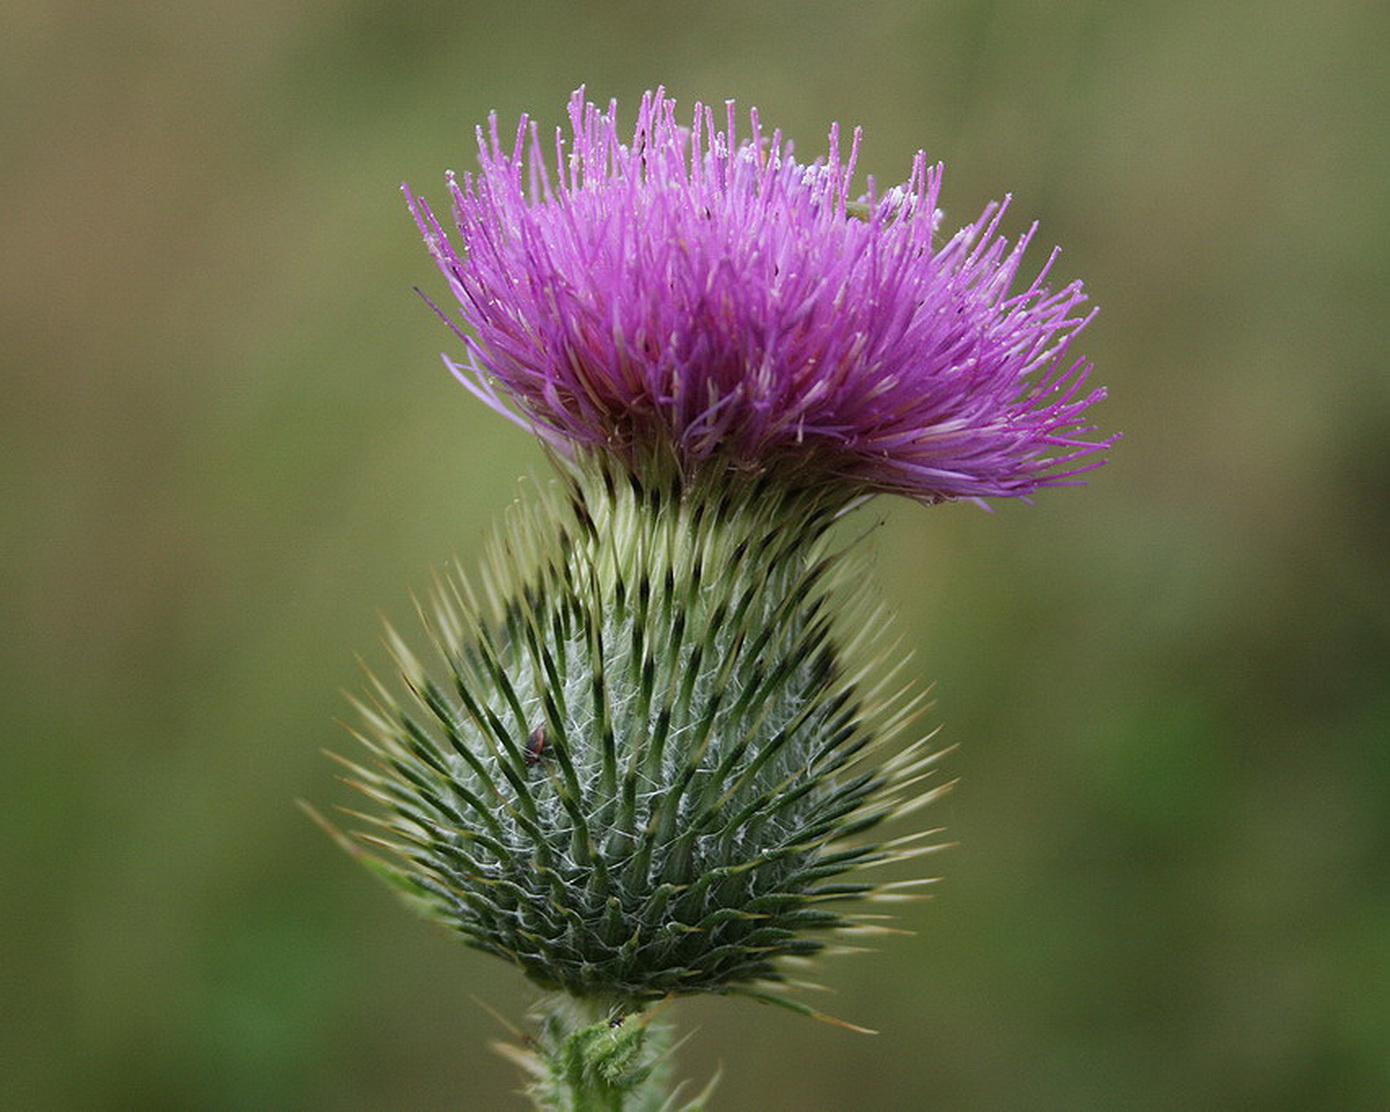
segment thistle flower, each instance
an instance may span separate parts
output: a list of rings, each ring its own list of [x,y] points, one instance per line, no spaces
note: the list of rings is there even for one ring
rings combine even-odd
[[[546,163],[537,129],[523,118],[511,146],[503,145],[495,115],[478,136],[480,172],[449,181],[457,238],[451,241],[425,202],[406,193],[418,223],[457,300],[457,329],[467,355],[449,367],[475,394],[567,453],[578,447],[608,450],[640,471],[654,450],[673,453],[687,471],[707,469],[779,474],[784,484],[833,487],[845,499],[892,491],[924,501],[1026,495],[1040,487],[1073,482],[1111,441],[1090,439],[1084,412],[1104,391],[1083,389],[1090,364],[1070,356],[1071,341],[1090,318],[1079,281],[1053,291],[1047,284],[1052,258],[1019,290],[1014,287],[1033,228],[1012,245],[998,234],[1008,201],[989,205],[977,220],[938,243],[940,171],[919,152],[904,185],[856,197],[851,184],[860,138],[856,130],[846,158],[833,128],[826,158],[801,164],[777,131],[766,137],[753,111],[749,138],[738,138],[732,101],[721,130],[711,109],[697,106],[688,131],[677,124],[673,102],[658,91],[643,98],[630,144],[622,141],[615,104],[606,113],[585,102],[582,88],[570,101],[571,145],[557,130],[553,166]]]
[[[412,211],[459,304],[452,323],[467,352],[451,369],[479,397],[548,442],[562,479],[516,506],[495,539],[479,580],[446,576],[425,616],[432,644],[422,659],[391,634],[400,683],[377,683],[360,707],[371,762],[350,764],[354,783],[379,803],[367,849],[343,841],[426,915],[555,992],[518,1057],[542,1109],[675,1109],[664,1093],[655,1001],[687,993],[741,993],[818,1015],[780,991],[790,964],[879,925],[842,901],[898,898],[925,879],[874,885],[859,870],[929,852],[931,831],[877,843],[875,828],[939,795],[926,739],[897,745],[921,699],[890,683],[892,651],[853,545],[837,547],[832,527],[850,504],[884,491],[925,501],[1019,495],[1079,479],[1111,441],[1089,438],[1087,364],[1069,349],[1088,319],[1080,283],[1050,289],[1051,265],[1014,290],[1031,230],[1012,245],[998,234],[1006,203],[938,243],[940,172],[919,153],[904,186],[852,194],[858,132],[842,161],[835,129],[826,159],[799,164],[779,133],[738,138],[732,103],[723,129],[698,105],[688,132],[661,91],[643,98],[631,144],[620,141],[615,111],[586,105],[581,89],[570,102],[572,149],[557,132],[553,170],[525,118],[507,150],[493,121],[479,136],[480,172],[450,182],[457,242],[407,189]]]

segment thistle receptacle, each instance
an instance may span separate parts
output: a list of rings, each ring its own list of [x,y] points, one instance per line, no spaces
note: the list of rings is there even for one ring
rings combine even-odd
[[[819,951],[825,932],[865,929],[837,905],[872,892],[873,884],[833,880],[856,868],[905,855],[905,844],[886,850],[854,838],[920,797],[913,789],[931,758],[913,745],[890,756],[883,748],[915,706],[880,670],[882,621],[865,594],[860,560],[833,547],[831,506],[767,480],[686,484],[675,466],[642,480],[602,457],[585,457],[559,487],[518,505],[494,543],[477,591],[458,575],[441,582],[428,618],[436,651],[425,661],[394,641],[407,698],[380,684],[363,711],[375,762],[355,769],[356,780],[386,807],[385,834],[398,884],[471,945],[516,963],[537,984],[632,1011],[672,993],[745,991],[782,978],[777,959]]]

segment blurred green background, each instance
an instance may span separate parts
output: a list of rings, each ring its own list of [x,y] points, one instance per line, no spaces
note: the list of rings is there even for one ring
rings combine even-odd
[[[832,119],[865,126],[864,170],[897,182],[918,146],[945,161],[948,226],[1012,190],[1011,234],[1040,218],[1040,246],[1064,244],[1057,278],[1082,277],[1102,310],[1083,343],[1112,394],[1097,418],[1127,436],[1089,486],[996,511],[878,502],[868,510],[884,591],[930,680],[957,791],[927,816],[961,845],[933,861],[947,881],[901,917],[916,935],[825,967],[826,1009],[885,1032],[871,1039],[736,1000],[683,1002],[681,1073],[700,1080],[724,1063],[719,1109],[1322,1109],[1390,1106],[1390,499],[1388,6],[1370,1],[950,3],[493,3],[385,0],[8,0],[0,10],[0,349],[3,353],[3,709],[0,782],[0,1105],[7,1109],[521,1109],[512,1067],[484,1047],[505,1032],[471,997],[518,1018],[531,997],[521,976],[420,926],[313,828],[292,801],[349,802],[320,749],[353,746],[334,721],[358,680],[356,653],[380,665],[378,611],[411,624],[410,594],[456,553],[469,566],[522,476],[545,467],[535,446],[452,383],[436,358],[451,339],[410,288],[439,285],[399,197],[401,179],[438,199],[444,169],[472,166],[471,127],[491,109],[556,124],[573,86],[626,104],[663,81],[679,99],[752,103],[814,156]]]

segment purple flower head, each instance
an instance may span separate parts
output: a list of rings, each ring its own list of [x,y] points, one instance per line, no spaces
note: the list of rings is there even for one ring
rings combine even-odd
[[[789,483],[834,484],[851,496],[894,491],[925,501],[1026,495],[1039,487],[1075,481],[1112,441],[1088,439],[1085,411],[1104,391],[1083,391],[1090,363],[1069,356],[1071,340],[1090,318],[1079,281],[1053,291],[1046,283],[1052,259],[1020,290],[1013,288],[1033,228],[1012,245],[997,233],[1007,202],[989,204],[978,220],[943,240],[938,233],[941,171],[918,152],[905,185],[856,197],[850,191],[860,132],[843,158],[835,127],[824,160],[797,162],[780,132],[765,135],[753,110],[749,138],[738,138],[732,101],[721,129],[711,109],[696,105],[690,129],[677,124],[674,103],[660,91],[643,97],[630,143],[620,136],[615,103],[604,113],[586,102],[581,88],[570,101],[571,142],[557,131],[553,166],[546,162],[536,127],[523,118],[510,148],[501,143],[495,115],[478,136],[481,171],[448,178],[458,238],[452,242],[424,201],[406,194],[427,243],[458,301],[466,359],[449,367],[478,397],[566,452],[578,445],[611,450],[638,467],[656,451],[671,451],[687,470],[713,467],[786,476]]]

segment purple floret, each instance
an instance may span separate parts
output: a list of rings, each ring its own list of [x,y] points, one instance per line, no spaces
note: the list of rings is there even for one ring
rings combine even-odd
[[[567,453],[579,445],[615,452],[637,467],[660,452],[673,453],[683,466],[786,475],[788,483],[838,486],[849,497],[891,491],[925,501],[1026,495],[1040,487],[1077,481],[1114,439],[1093,439],[1084,413],[1104,392],[1084,389],[1090,363],[1070,355],[1071,341],[1090,319],[1080,281],[1054,291],[1046,283],[1053,259],[1019,291],[1012,289],[1033,228],[1012,245],[997,233],[1008,199],[938,245],[940,167],[918,152],[905,185],[857,198],[850,190],[860,133],[842,160],[837,127],[830,130],[828,156],[809,165],[797,162],[780,132],[765,137],[752,111],[750,138],[738,139],[732,102],[722,131],[709,107],[696,106],[690,129],[677,125],[673,102],[660,90],[643,98],[630,144],[619,137],[615,103],[605,113],[585,102],[582,88],[570,100],[571,143],[557,130],[553,165],[546,162],[536,128],[523,117],[510,150],[500,142],[495,115],[478,136],[481,170],[448,179],[458,237],[452,242],[424,201],[406,193],[427,243],[457,298],[465,359],[447,365],[474,394]]]

